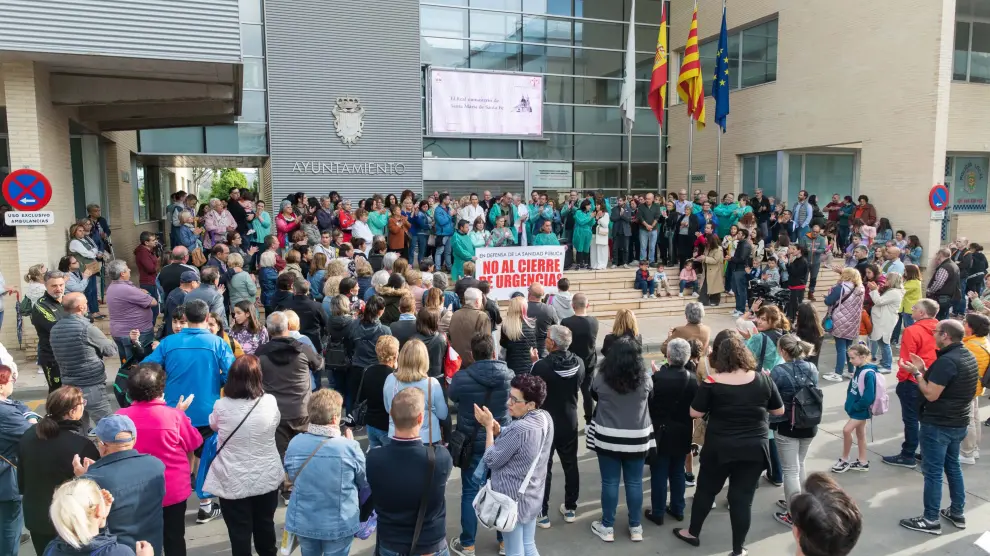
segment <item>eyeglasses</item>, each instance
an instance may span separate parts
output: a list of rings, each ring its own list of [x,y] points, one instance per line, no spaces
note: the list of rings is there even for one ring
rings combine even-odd
[[[510,403],[515,404],[524,404],[527,402],[524,400],[518,399],[514,396],[510,396],[509,399]]]

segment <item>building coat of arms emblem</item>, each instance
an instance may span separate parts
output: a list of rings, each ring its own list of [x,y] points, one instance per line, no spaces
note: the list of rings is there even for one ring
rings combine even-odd
[[[343,144],[349,147],[356,143],[362,136],[363,131],[365,110],[361,105],[360,99],[348,97],[341,97],[336,99],[336,105],[332,110],[335,120],[335,128],[337,136],[340,138]]]

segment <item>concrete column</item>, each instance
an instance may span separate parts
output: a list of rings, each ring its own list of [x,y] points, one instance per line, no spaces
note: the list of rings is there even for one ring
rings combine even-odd
[[[66,252],[67,230],[74,220],[74,204],[69,135],[69,120],[68,113],[53,106],[50,101],[49,75],[43,66],[30,62],[4,62],[0,71],[2,75],[10,141],[10,170],[29,168],[43,173],[50,181],[54,190],[51,200],[44,210],[55,212],[55,226],[19,227],[17,232],[18,238],[19,276],[25,275],[29,266],[44,262],[51,270]],[[14,282],[13,276],[8,276],[9,284]]]

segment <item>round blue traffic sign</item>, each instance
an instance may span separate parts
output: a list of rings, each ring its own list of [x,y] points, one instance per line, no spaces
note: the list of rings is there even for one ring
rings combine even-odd
[[[19,169],[9,174],[2,183],[2,194],[5,200],[9,202],[15,211],[37,211],[45,207],[51,199],[53,193],[50,181],[42,173],[29,169]]]
[[[930,206],[933,211],[943,211],[948,207],[949,191],[945,185],[937,184],[931,190],[929,196]]]

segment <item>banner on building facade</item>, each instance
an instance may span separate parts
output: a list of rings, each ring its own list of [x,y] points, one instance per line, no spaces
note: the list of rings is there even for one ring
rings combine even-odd
[[[564,259],[566,246],[540,246],[538,247],[519,247],[485,248],[476,250],[476,268],[475,277],[490,284],[490,297],[499,300],[509,300],[514,292],[526,293],[529,286],[534,283],[543,283],[545,293],[557,293],[557,281],[564,277]]]
[[[542,75],[534,74],[462,70],[431,69],[429,73],[428,104],[428,134],[435,136],[511,137],[534,138],[543,136],[543,110],[544,84]]]

